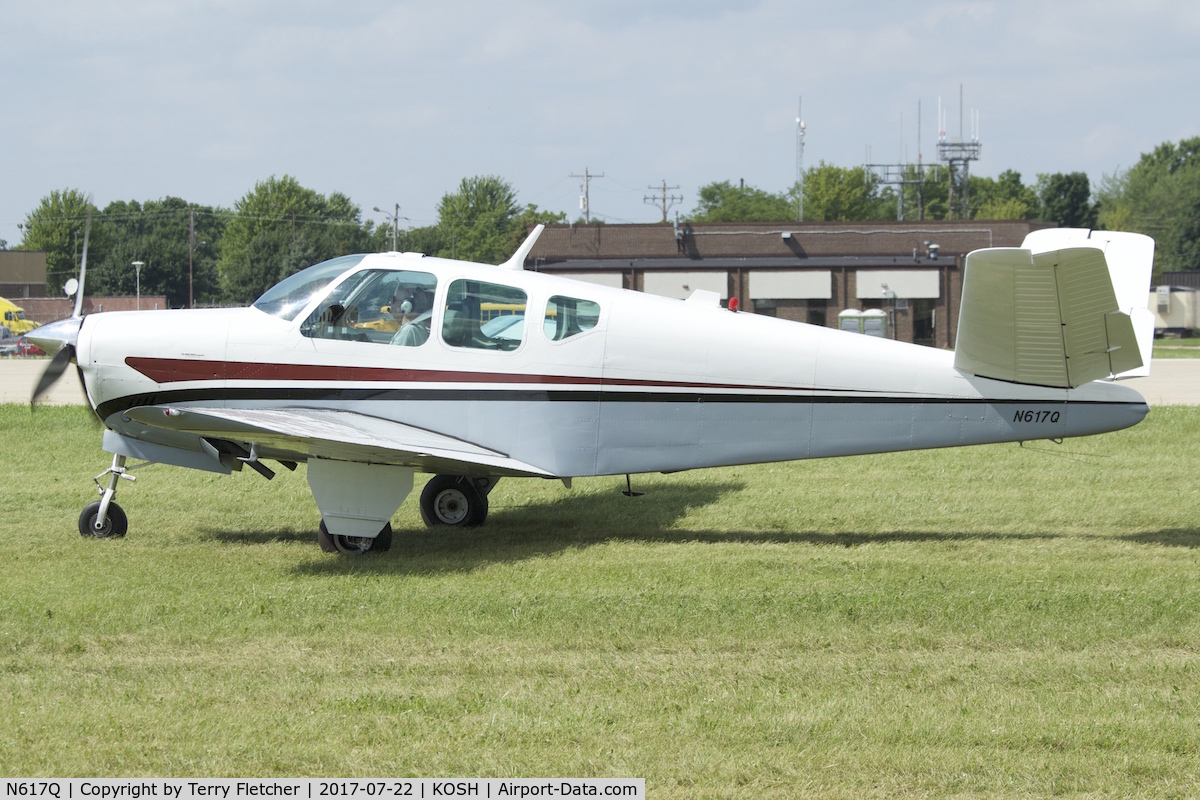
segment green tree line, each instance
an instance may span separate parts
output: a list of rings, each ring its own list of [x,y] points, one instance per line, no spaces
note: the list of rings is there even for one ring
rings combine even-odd
[[[361,209],[342,193],[322,195],[286,175],[261,181],[230,209],[193,204],[175,196],[148,202],[116,201],[99,210],[80,189],[53,190],[25,218],[20,249],[47,252],[47,294],[57,295],[68,279],[78,274],[86,231],[88,240],[86,289],[87,294],[134,294],[137,277],[131,262],[141,261],[140,280],[142,294],[166,296],[169,306],[204,305],[238,305],[247,304],[281,279],[312,264],[348,253],[390,250],[393,238],[391,221],[379,225],[363,217]],[[395,231],[398,249],[497,264],[512,254],[532,224],[564,222],[566,215],[540,211],[533,205],[519,206],[514,188],[494,175],[463,179],[457,191],[443,196],[435,225]]]
[[[730,181],[714,182],[702,187],[690,220],[696,222],[771,221],[797,220],[854,222],[859,221],[909,219],[945,220],[949,218],[949,176],[944,168],[919,173],[914,165],[904,177],[907,183],[899,186],[881,183],[877,176],[862,166],[845,168],[823,162],[804,171],[803,180],[777,195],[742,183],[735,187]],[[1066,227],[1093,227],[1097,222],[1098,205],[1092,200],[1088,176],[1081,172],[1038,175],[1035,184],[1025,185],[1018,171],[1006,170],[997,178],[971,176],[969,180],[970,218],[991,220],[1038,219],[1054,221]]]
[[[397,249],[496,264],[510,256],[533,224],[567,222],[566,215],[518,203],[516,190],[499,176],[466,177],[440,200],[434,225],[392,231],[392,220],[377,224],[343,193],[320,194],[286,175],[261,181],[229,208],[198,205],[176,197],[145,201],[115,201],[99,210],[81,189],[52,190],[25,218],[19,249],[47,252],[47,294],[57,295],[68,278],[77,275],[89,218],[87,293],[92,294],[133,294],[136,285],[132,261],[142,261],[141,290],[146,295],[166,295],[169,305],[246,304],[282,278],[312,264],[346,253],[389,250],[395,237]],[[1157,270],[1200,269],[1200,137],[1160,145],[1128,169],[1106,176],[1094,193],[1084,172],[1040,174],[1028,185],[1014,169],[993,178],[971,176],[969,183],[969,216],[979,220],[1038,219],[1069,227],[1095,227],[1142,232],[1155,237]],[[725,180],[702,186],[690,222],[795,221],[802,211],[804,221],[940,220],[949,218],[948,177],[944,169],[919,175],[913,167],[904,185],[884,185],[865,166],[846,168],[821,162],[805,171],[803,180],[780,194]]]

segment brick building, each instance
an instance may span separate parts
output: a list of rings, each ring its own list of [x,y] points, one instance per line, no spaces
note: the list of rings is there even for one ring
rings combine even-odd
[[[725,303],[734,296],[743,310],[837,328],[841,311],[881,309],[888,315],[891,336],[906,341],[946,348],[953,348],[962,286],[962,267],[967,253],[984,247],[1018,247],[1029,231],[1054,226],[1044,222],[963,220],[930,222],[796,223],[698,223],[686,225],[647,225],[551,226],[542,234],[526,261],[526,268],[603,284],[683,299],[698,288],[717,292]]]

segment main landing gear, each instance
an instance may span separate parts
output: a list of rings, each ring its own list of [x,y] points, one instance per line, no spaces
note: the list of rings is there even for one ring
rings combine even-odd
[[[113,500],[119,480],[135,481],[135,476],[126,473],[126,456],[115,454],[111,468],[94,477],[101,499],[86,506],[79,517],[78,525],[80,534],[85,537],[104,538],[125,537],[129,525],[125,512]],[[100,479],[109,476],[107,489],[101,485]]]
[[[488,495],[499,479],[495,478],[470,478],[457,476],[437,475],[428,481],[420,496],[420,509],[422,518],[427,527],[475,527],[483,524],[488,514]]]
[[[393,534],[390,522],[385,524],[377,536],[373,538],[365,537],[336,535],[329,532],[323,519],[320,524],[317,536],[318,544],[325,553],[338,553],[348,555],[360,555],[369,552],[386,552],[391,548]]]

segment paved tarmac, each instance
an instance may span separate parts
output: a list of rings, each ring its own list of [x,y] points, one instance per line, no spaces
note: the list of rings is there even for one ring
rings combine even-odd
[[[1132,379],[1122,382],[1141,393],[1151,406],[1172,405],[1200,405],[1200,359],[1155,359],[1152,363],[1150,377]],[[49,361],[44,358],[14,358],[2,357],[0,361],[0,403],[12,403],[27,404],[33,387]],[[72,367],[53,388],[43,402],[56,405],[82,405],[86,401]]]

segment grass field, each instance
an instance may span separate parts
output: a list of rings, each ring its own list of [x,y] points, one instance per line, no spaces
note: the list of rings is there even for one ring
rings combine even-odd
[[[1200,796],[1200,494],[1195,485],[1200,408],[1159,408],[1132,430],[1062,444],[1034,443],[634,477],[645,497],[622,497],[623,479],[579,480],[571,491],[551,482],[504,480],[494,492],[488,526],[469,533],[433,533],[422,528],[413,497],[397,513],[392,551],[355,560],[325,555],[314,544],[318,515],[300,469],[268,483],[252,473],[221,477],[155,465],[119,490],[131,527],[126,540],[83,540],[75,518],[94,493],[90,478],[109,464],[84,409],[0,407],[0,439],[10,466],[0,501],[0,776],[644,776],[650,797]]]
[[[1200,338],[1172,339],[1164,338],[1154,340],[1152,357],[1156,359],[1169,358],[1200,358]]]

